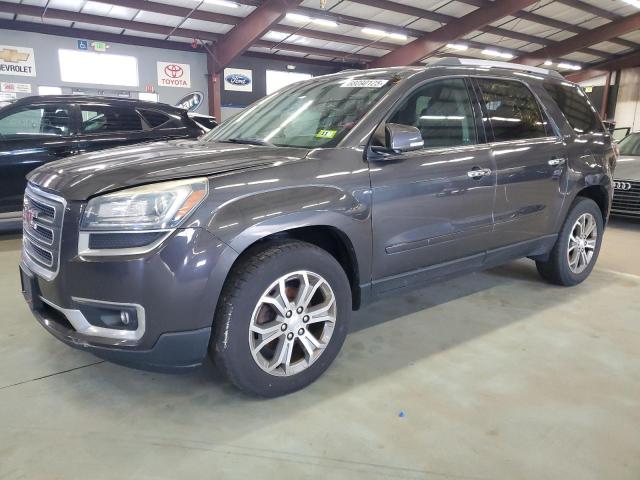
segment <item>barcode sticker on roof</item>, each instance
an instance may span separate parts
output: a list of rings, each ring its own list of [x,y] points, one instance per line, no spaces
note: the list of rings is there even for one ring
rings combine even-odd
[[[344,82],[341,86],[343,88],[379,88],[387,84],[389,80],[383,80],[371,79],[367,80],[361,79],[351,79],[353,80],[348,80]]]

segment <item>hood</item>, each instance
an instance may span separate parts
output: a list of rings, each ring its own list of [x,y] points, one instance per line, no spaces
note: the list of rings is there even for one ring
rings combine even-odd
[[[622,155],[617,161],[616,167],[614,173],[614,179],[625,180],[640,181],[640,156],[634,156]]]
[[[41,187],[58,193],[69,200],[85,200],[92,196],[122,188],[161,181],[226,173],[238,170],[267,167],[278,161],[286,163],[304,158],[310,150],[306,149],[258,146],[226,143],[205,143],[197,141],[171,141],[116,148],[93,153],[80,155],[47,164],[33,171],[27,177],[29,181]]]

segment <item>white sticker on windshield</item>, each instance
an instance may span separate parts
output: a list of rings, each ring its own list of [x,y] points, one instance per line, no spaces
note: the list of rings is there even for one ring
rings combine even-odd
[[[341,86],[343,88],[379,88],[387,84],[389,80],[381,80],[371,79],[367,80],[361,79],[351,79],[353,80],[348,80],[344,82]]]

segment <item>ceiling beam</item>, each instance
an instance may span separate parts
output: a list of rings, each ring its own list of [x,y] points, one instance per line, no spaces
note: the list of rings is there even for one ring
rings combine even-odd
[[[0,29],[7,30],[38,33],[91,40],[96,40],[114,43],[119,43],[129,45],[133,45],[172,50],[196,52],[202,53],[206,51],[200,46],[195,49],[189,43],[167,40],[149,38],[102,32],[97,31],[31,22],[27,22],[1,19],[0,22]]]
[[[42,7],[11,3],[0,1],[0,12],[39,17],[85,23],[89,24],[107,26],[128,30],[134,30],[142,32],[164,35],[168,35],[173,31],[173,35],[182,37],[193,38],[209,41],[215,41],[221,36],[213,33],[181,28],[175,30],[171,27],[140,22],[106,17],[63,10],[47,8],[45,13],[45,8]]]
[[[558,43],[552,47],[545,47],[518,58],[514,62],[534,66],[542,64],[546,59],[557,59],[591,45],[606,41],[617,36],[640,29],[640,11],[639,13],[610,22],[602,26],[574,36]]]
[[[596,6],[580,0],[557,0],[558,2],[570,7],[574,8],[593,15],[611,20],[615,20],[621,18],[621,16],[610,11]]]
[[[414,6],[397,3],[389,0],[350,0],[353,2],[390,11],[434,21],[444,24],[457,20],[457,17],[447,15],[422,9]],[[477,29],[481,32],[524,42],[547,46],[554,46],[557,42],[545,38],[488,25]],[[613,58],[612,54],[589,48],[582,50],[586,53],[602,58]],[[513,15],[523,14],[526,20],[535,21],[547,18],[521,10]],[[493,3],[485,0],[463,0],[467,4],[485,8]],[[571,31],[571,25],[549,19],[550,22],[554,22],[553,28],[557,28]],[[417,37],[424,35],[424,31],[416,30],[405,27],[396,27],[402,28],[412,36]],[[618,43],[623,44],[627,47],[638,48],[636,44],[621,39]],[[490,47],[499,47],[499,45],[489,45],[483,42],[474,42],[483,48]],[[471,41],[463,40],[463,41],[471,46]],[[517,49],[508,49],[511,51],[517,54]],[[586,31],[585,28],[579,31]],[[576,29],[576,33],[581,33]]]
[[[521,10],[513,15],[514,17],[554,28],[560,30],[565,30],[574,33],[582,33],[589,30],[588,29],[562,21],[554,19],[538,14],[524,10]],[[640,47],[640,44],[623,39],[612,39],[611,42],[627,48],[636,48]],[[490,3],[488,0],[459,0],[463,3],[479,7],[483,7]],[[585,49],[584,52],[589,53],[593,55],[597,55],[597,50]],[[612,14],[614,19],[621,17],[616,14]],[[581,4],[585,2],[578,2]]]
[[[395,50],[371,63],[371,67],[385,67],[412,64],[432,55],[447,44],[483,27],[496,20],[510,14],[536,2],[538,0],[495,0],[491,5],[485,8],[480,8],[433,31],[428,33],[408,44]]]
[[[581,82],[593,78],[607,74],[608,72],[637,67],[640,66],[640,50],[638,50],[626,55],[620,56],[612,60],[600,63],[595,65],[591,68],[576,72],[566,75],[566,78],[574,82]]]
[[[46,12],[46,18],[56,19],[98,25],[104,25],[122,29],[154,34],[167,35],[172,31],[172,27],[151,24],[127,20],[110,18],[101,16],[48,8]],[[369,63],[374,57],[346,52],[323,49],[319,49],[286,43],[277,44],[273,42],[263,41],[255,41],[253,46],[279,50],[325,57],[329,59],[338,59],[342,61],[361,63]],[[17,4],[0,1],[0,12],[38,17],[42,17],[45,9],[41,7]],[[90,36],[81,33],[88,31],[74,28],[61,34],[74,37],[83,36],[89,39],[101,39],[115,42],[128,43],[130,38],[141,38],[133,36],[110,34],[103,32],[92,31],[94,35]],[[202,41],[213,42],[218,42],[222,35],[209,32],[181,28],[175,30],[172,35],[182,37],[198,39]],[[35,31],[25,27],[32,22],[19,22],[11,21],[10,24],[15,23],[18,30]],[[34,23],[32,25],[43,25]]]
[[[283,19],[288,10],[299,5],[302,0],[266,0],[262,5],[258,7],[240,22],[236,25],[220,39],[215,47],[215,54],[214,63],[216,67],[215,73],[218,73],[244,52],[269,31],[271,27]]]

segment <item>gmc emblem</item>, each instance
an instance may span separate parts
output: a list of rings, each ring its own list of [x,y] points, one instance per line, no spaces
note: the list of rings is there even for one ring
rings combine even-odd
[[[23,210],[23,222],[28,225],[32,227],[36,227],[36,221],[38,217],[38,211],[37,211],[27,205]]]

